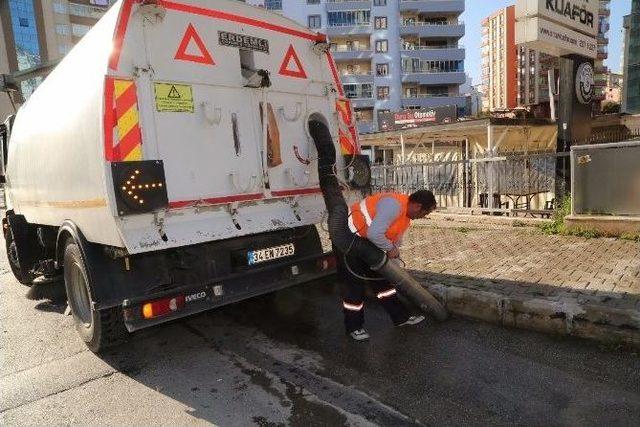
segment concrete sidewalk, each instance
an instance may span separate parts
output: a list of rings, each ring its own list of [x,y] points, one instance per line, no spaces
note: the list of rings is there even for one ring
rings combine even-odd
[[[629,344],[640,348],[640,243],[606,238],[588,239],[566,236],[547,236],[533,225],[538,221],[524,221],[520,218],[499,220],[489,217],[466,218],[453,215],[436,215],[431,219],[417,221],[405,239],[402,256],[408,267],[454,314],[508,326],[582,337],[617,344]]]

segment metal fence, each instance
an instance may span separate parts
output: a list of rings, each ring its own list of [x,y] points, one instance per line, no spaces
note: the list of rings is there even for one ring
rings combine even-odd
[[[386,165],[378,164],[372,166],[372,185],[374,191],[394,191],[409,193],[422,189],[432,190],[436,196],[439,207],[454,208],[477,208],[506,211],[519,210],[550,210],[555,208],[556,191],[566,194],[572,193],[569,188],[564,188],[565,180],[561,179],[557,184],[555,179],[570,169],[571,160],[569,151],[560,153],[545,151],[547,152],[518,152],[500,153],[489,156],[458,160]],[[596,147],[601,144],[621,142],[640,141],[640,130],[631,131],[626,128],[617,128],[609,130],[598,130],[588,140],[574,141],[570,144],[576,150],[580,150],[580,146],[589,144]],[[608,170],[620,169],[614,163],[627,164],[628,160],[621,151],[615,161]],[[624,176],[636,176],[634,171]],[[637,179],[633,178],[633,185],[637,185]]]
[[[432,190],[436,197],[440,207],[506,209],[548,209],[552,208],[556,184],[556,168],[560,162],[569,162],[569,153],[542,152],[536,153],[515,152],[502,155],[463,160],[417,163],[398,165],[372,165],[372,183],[374,191],[394,191],[409,193],[422,189]]]

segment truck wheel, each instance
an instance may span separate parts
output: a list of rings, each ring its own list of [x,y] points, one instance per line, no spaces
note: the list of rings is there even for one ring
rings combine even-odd
[[[13,232],[10,227],[7,231],[5,238],[6,248],[7,255],[10,267],[15,278],[22,284],[29,286],[32,284],[34,277],[30,272],[26,272],[21,269],[20,264],[18,258],[18,253],[16,244],[14,240]]]
[[[67,298],[73,317],[76,329],[80,336],[91,351],[97,353],[120,343],[127,337],[127,332],[123,321],[122,310],[118,307],[102,310],[96,310],[92,302],[90,283],[80,250],[76,243],[70,240],[65,247],[64,258],[64,276]]]

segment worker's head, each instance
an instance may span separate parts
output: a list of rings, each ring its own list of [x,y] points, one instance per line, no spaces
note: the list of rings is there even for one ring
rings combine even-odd
[[[407,216],[411,219],[418,219],[423,218],[436,209],[437,204],[433,192],[426,190],[420,190],[410,195],[407,212]]]

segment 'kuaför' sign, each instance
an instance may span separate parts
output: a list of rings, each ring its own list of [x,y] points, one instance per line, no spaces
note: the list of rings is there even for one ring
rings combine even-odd
[[[535,17],[541,17],[578,32],[595,37],[598,33],[598,24],[599,0],[520,0],[516,2],[516,17],[518,20]]]

